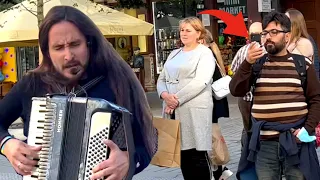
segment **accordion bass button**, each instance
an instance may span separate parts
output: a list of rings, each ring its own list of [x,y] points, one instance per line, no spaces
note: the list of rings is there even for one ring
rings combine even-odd
[[[48,147],[42,147],[41,151],[48,152],[49,152],[50,148]]]
[[[50,141],[52,139],[48,137],[43,137],[43,140],[46,141]]]
[[[50,148],[49,144],[50,142],[46,143],[42,143],[41,147],[42,145],[42,148],[48,148],[49,149]]]
[[[52,126],[44,126],[44,130],[52,130]]]
[[[44,158],[48,159],[48,155],[45,155],[41,154],[39,155],[40,159],[46,159]]]
[[[46,175],[40,175],[42,176],[38,176],[37,180],[46,180],[46,178],[47,180]]]
[[[38,163],[43,163],[47,164],[48,163],[48,159],[41,159],[41,157]]]
[[[41,173],[42,175],[44,173],[45,175],[46,171],[47,170],[38,169],[39,175],[39,177]]]

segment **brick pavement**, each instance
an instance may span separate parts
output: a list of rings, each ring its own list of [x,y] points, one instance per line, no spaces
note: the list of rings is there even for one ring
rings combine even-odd
[[[229,150],[231,159],[227,166],[229,169],[235,173],[238,165],[238,161],[240,157],[240,141],[242,128],[242,124],[241,117],[236,104],[236,99],[232,97],[229,97],[230,109],[231,117],[228,119],[223,119],[219,120],[222,132],[228,145]],[[137,175],[132,179],[136,180],[183,180],[181,172],[179,168],[166,168],[149,165],[145,170]],[[21,180],[21,177],[17,176],[7,160],[0,155],[0,180]],[[154,116],[161,116],[161,106],[157,96],[154,92],[150,94],[147,94],[150,106],[152,108],[152,112]],[[15,133],[21,134],[21,130],[15,130],[14,134]],[[236,180],[234,174],[229,180]],[[320,154],[318,149],[318,156]]]
[[[231,96],[229,102],[231,102],[229,106],[231,115],[229,119],[224,119],[219,120],[219,124],[221,128],[222,133],[224,136],[227,143],[230,154],[230,162],[226,165],[231,171],[236,172],[237,167],[240,156],[240,141],[242,129],[242,123],[240,113],[237,108],[237,104],[235,104],[236,100]],[[183,180],[181,172],[179,168],[165,168],[151,165],[140,173],[134,177],[134,180]],[[153,106],[152,111],[155,116],[161,116],[161,108]],[[229,180],[235,180],[235,174]]]

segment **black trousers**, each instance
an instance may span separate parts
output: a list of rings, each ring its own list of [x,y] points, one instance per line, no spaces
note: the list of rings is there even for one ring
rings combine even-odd
[[[212,176],[212,172],[209,157],[208,159],[207,151],[198,151],[195,149],[192,149],[188,150],[182,150],[181,153],[181,162],[180,166],[184,179],[185,180],[198,180],[196,179],[203,180],[211,180]],[[175,119],[175,112],[173,112],[172,116],[171,114],[171,119]]]
[[[182,150],[181,153],[181,165],[180,165],[183,176],[185,180],[211,180],[212,176],[212,172],[209,158],[206,151],[198,151],[195,149],[192,149],[188,150]]]

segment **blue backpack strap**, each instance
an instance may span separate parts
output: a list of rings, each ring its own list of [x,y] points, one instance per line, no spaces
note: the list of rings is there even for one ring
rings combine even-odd
[[[306,66],[306,62],[305,58],[307,57],[301,55],[295,54],[291,54],[292,57],[294,61],[296,69],[299,75],[301,82],[301,86],[303,87],[304,93],[306,90],[306,83],[307,73]]]

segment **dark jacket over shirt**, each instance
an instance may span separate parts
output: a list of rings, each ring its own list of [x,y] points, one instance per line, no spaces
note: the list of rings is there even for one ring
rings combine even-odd
[[[14,121],[20,117],[23,119],[24,125],[24,134],[27,138],[28,134],[32,102],[32,97],[44,97],[47,93],[45,85],[40,78],[39,74],[31,73],[33,74],[26,75],[20,80],[0,102],[0,142],[5,137],[9,135],[8,128]],[[148,166],[152,158],[148,154],[143,139],[138,123],[135,119],[132,128],[134,136],[134,140],[136,151],[135,159],[137,166],[135,173],[141,172],[144,168]],[[99,98],[104,99],[112,103],[116,103],[116,98],[112,90],[108,85],[109,85],[107,78],[103,78],[100,82],[91,88],[86,91],[88,97]],[[81,87],[94,78],[94,77],[89,78],[80,81],[79,84]]]

